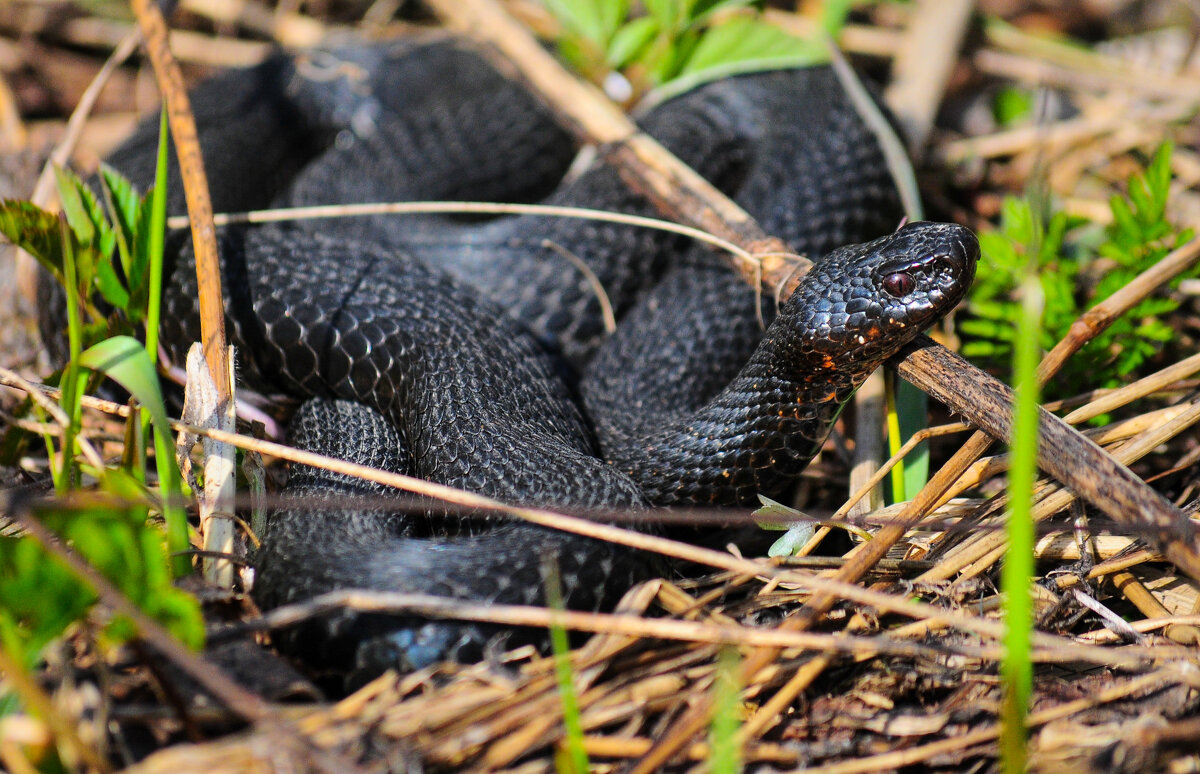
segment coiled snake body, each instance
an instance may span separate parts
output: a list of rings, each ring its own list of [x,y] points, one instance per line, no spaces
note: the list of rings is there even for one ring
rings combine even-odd
[[[293,441],[309,449],[520,503],[579,508],[625,508],[678,504],[741,505],[784,490],[821,446],[844,403],[874,368],[957,303],[972,278],[978,245],[966,229],[915,223],[867,244],[834,248],[887,232],[898,222],[897,202],[878,148],[827,69],[745,75],[706,85],[658,107],[642,119],[644,128],[746,207],[768,230],[820,260],[776,313],[708,252],[656,232],[588,221],[525,216],[477,222],[435,217],[352,218],[224,229],[221,238],[229,326],[249,382],[310,398],[290,424]],[[201,85],[192,97],[217,211],[237,211],[274,205],[417,199],[540,200],[649,215],[652,210],[601,163],[564,177],[576,149],[530,96],[458,45],[372,46],[272,61]],[[420,592],[502,603],[543,603],[540,564],[548,553],[558,562],[568,607],[600,609],[656,568],[645,557],[618,547],[529,525],[332,508],[275,512],[256,561],[255,598],[267,608],[342,587]],[[459,623],[345,614],[295,633],[287,641],[315,660],[362,677],[391,666],[418,667],[441,658],[477,659],[492,630]],[[165,294],[163,338],[176,359],[200,334],[190,250],[182,244]],[[292,472],[289,491],[321,497],[379,491],[372,485],[303,467]],[[143,185],[151,180],[154,130],[146,126],[109,161]],[[598,296],[588,278],[559,255],[565,249],[591,268],[621,322],[615,334],[604,338]],[[182,209],[178,183],[171,188],[175,209]],[[764,334],[755,316],[774,317]]]

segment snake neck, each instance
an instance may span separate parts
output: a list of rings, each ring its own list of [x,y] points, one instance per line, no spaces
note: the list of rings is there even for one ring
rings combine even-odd
[[[835,358],[798,339],[768,334],[747,364],[729,384],[706,405],[652,435],[632,440],[609,454],[609,462],[632,476],[653,504],[742,505],[756,502],[756,495],[777,495],[788,486],[820,449],[846,403],[880,360]],[[786,325],[788,321],[780,318],[773,327]]]

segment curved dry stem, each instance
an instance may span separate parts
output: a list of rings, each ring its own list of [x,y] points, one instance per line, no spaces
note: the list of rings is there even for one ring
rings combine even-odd
[[[750,251],[701,229],[649,217],[578,207],[530,204],[467,202],[411,201],[293,207],[213,215],[214,225],[251,224],[371,215],[398,214],[513,214],[584,219],[653,229],[679,234],[724,250],[748,265],[754,265],[760,262]],[[168,219],[168,227],[178,229],[188,226],[188,218],[176,216]]]
[[[596,298],[600,306],[605,332],[610,335],[616,330],[616,320],[612,305],[608,294],[599,278],[584,261],[575,254],[556,242],[544,238],[542,245],[558,254],[566,260],[583,275]]]

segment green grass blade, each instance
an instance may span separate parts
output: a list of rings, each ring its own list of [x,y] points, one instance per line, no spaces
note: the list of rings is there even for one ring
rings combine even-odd
[[[885,392],[887,436],[889,456],[896,456],[903,444],[904,440],[901,433],[895,376],[890,372],[885,372]],[[891,502],[901,502],[906,500],[904,461],[900,460],[891,470],[888,479],[891,486]]]
[[[149,281],[146,318],[146,350],[153,361],[157,361],[158,341],[162,288],[167,194],[168,147],[167,136],[167,117],[165,107],[161,114],[157,163],[154,187],[150,193],[149,217],[140,224],[144,232],[141,244],[145,245],[146,256],[139,256],[139,262],[149,266]]]
[[[138,232],[140,213],[138,193],[132,182],[107,165],[101,163],[100,172],[101,191],[108,209],[124,279],[131,296],[133,288],[143,281],[134,262],[134,235]],[[126,306],[127,312],[134,312]]]
[[[896,399],[898,407],[898,418],[901,442],[906,444],[913,435],[928,427],[928,397],[925,393],[899,377],[896,381]],[[927,442],[921,442],[903,460],[903,473],[904,491],[915,493],[923,488],[928,479],[929,471],[929,451]],[[911,497],[907,493],[904,499]]]
[[[146,322],[145,351],[152,365],[157,362],[163,274],[165,232],[168,186],[168,153],[169,149],[167,115],[164,107],[160,116],[160,128],[154,187],[148,195],[148,209],[139,224],[139,233],[136,243],[139,254],[135,256],[136,265],[148,268],[148,276],[145,318]],[[182,498],[182,484],[174,458],[174,446],[169,434],[164,435],[156,430],[154,434],[155,461],[164,503],[164,515],[168,528],[168,544],[173,554],[172,564],[176,577],[191,573],[191,564],[181,553],[190,547],[187,532],[186,515],[179,503]],[[153,418],[143,413],[143,434]]]
[[[742,770],[741,750],[738,740],[740,726],[739,709],[740,689],[738,682],[740,655],[736,647],[729,646],[721,649],[714,682],[713,717],[710,730],[710,744],[709,771],[713,774],[735,774]]]
[[[80,365],[104,374],[118,383],[139,401],[150,417],[154,432],[157,466],[163,501],[163,514],[167,524],[169,550],[175,554],[172,563],[177,576],[190,573],[190,562],[184,553],[189,549],[186,516],[180,504],[180,475],[174,461],[174,447],[164,402],[154,364],[141,342],[129,336],[117,336],[98,343],[83,353],[78,359]]]
[[[69,420],[68,426],[64,429],[59,474],[56,478],[56,493],[63,495],[77,483],[77,468],[74,451],[76,437],[80,429],[82,413],[81,398],[85,388],[86,374],[80,369],[79,358],[82,348],[83,335],[75,250],[70,229],[65,219],[59,219],[60,234],[63,251],[62,259],[67,300],[69,360],[60,380],[60,404]]]
[[[555,670],[562,707],[565,732],[565,756],[556,756],[557,767],[560,772],[572,772],[576,774],[585,774],[589,769],[589,761],[583,745],[583,734],[573,676],[567,631],[555,620],[550,627],[550,639],[555,662]],[[557,563],[549,556],[542,566],[548,607],[552,610],[560,612],[565,609]]]
[[[889,456],[895,456],[914,434],[927,427],[928,399],[924,392],[914,387],[906,381],[898,378],[890,371],[885,371],[886,399]],[[909,492],[919,492],[928,479],[929,460],[927,443],[921,443],[911,451],[892,468],[889,479],[891,486],[891,503],[909,500]]]
[[[1001,709],[1002,731],[1000,741],[1002,769],[1006,774],[1018,774],[1026,770],[1026,721],[1032,689],[1031,639],[1034,623],[1031,587],[1034,570],[1033,552],[1035,531],[1032,515],[1032,491],[1036,475],[1038,411],[1038,390],[1036,370],[1040,354],[1038,343],[1044,299],[1034,266],[1022,284],[1022,302],[1014,355],[1014,382],[1015,386],[1014,429],[1009,476],[1010,512],[1008,522],[1009,549],[1004,562],[1001,581],[1005,600],[1005,655],[1001,668],[1004,696]]]

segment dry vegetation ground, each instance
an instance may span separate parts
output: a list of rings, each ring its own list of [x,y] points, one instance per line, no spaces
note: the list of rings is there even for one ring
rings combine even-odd
[[[853,546],[840,530],[821,530],[800,557],[783,563],[748,558],[758,549],[733,548],[697,579],[635,588],[614,618],[579,616],[571,624],[600,633],[572,654],[586,749],[596,770],[621,770],[662,744],[677,743],[672,770],[686,770],[707,757],[706,734],[684,735],[689,709],[710,700],[721,651],[734,642],[743,660],[768,663],[746,678],[739,710],[746,765],[755,769],[836,772],[985,771],[996,767],[999,640],[997,574],[1004,543],[1001,509],[993,507],[1004,486],[1002,465],[986,460],[976,465],[853,587],[828,580]],[[1165,137],[1176,141],[1171,217],[1200,227],[1200,56],[1196,56],[1200,10],[1185,2],[981,0],[964,26],[945,3],[885,4],[857,14],[840,43],[865,68],[892,84],[887,98],[910,132],[930,137],[918,169],[931,216],[990,229],[1004,195],[1044,183],[1064,209],[1103,223],[1109,198]],[[532,771],[551,770],[564,730],[552,660],[520,651],[484,664],[386,676],[338,702],[322,702],[309,680],[242,639],[215,638],[206,662],[275,705],[254,705],[250,715],[212,699],[182,675],[175,655],[151,660],[145,647],[99,653],[80,631],[52,653],[41,683],[56,699],[54,712],[111,767],[163,772],[457,768]],[[1037,675],[1031,715],[1031,765],[1041,771],[1197,771],[1200,760],[1200,586],[1165,561],[1139,534],[1099,517],[1049,485],[1039,496]],[[65,124],[107,55],[136,28],[127,14],[98,3],[82,7],[46,0],[11,0],[0,7],[0,195],[28,198],[43,158],[65,140],[75,167],[88,171],[158,99],[153,77],[142,60],[118,68],[74,139]],[[273,40],[296,47],[353,29],[377,35],[408,35],[414,21],[396,21],[394,2],[217,3],[183,0],[173,47],[189,78],[261,59]],[[1200,366],[1161,362],[1159,373],[1105,407],[1114,422],[1097,441],[1119,455],[1168,499],[1194,516],[1200,488],[1197,374]],[[12,292],[0,326],[0,365],[36,378],[47,370],[35,339],[31,300],[20,295],[11,257],[0,258],[0,287]],[[996,91],[1010,84],[1043,88],[1057,107],[1033,123],[997,127],[990,105]],[[810,476],[805,511],[829,515],[851,491],[842,454],[833,448]],[[47,723],[27,718],[0,724],[0,761],[14,771],[22,765],[21,745],[47,739]],[[1168,322],[1177,334],[1175,351],[1193,351],[1200,332],[1195,283],[1183,284],[1185,302]],[[831,610],[805,627],[776,625],[824,590],[838,597]],[[0,474],[5,486],[33,486],[44,479],[44,460],[27,459]],[[214,621],[247,616],[241,596],[204,589]],[[545,31],[554,24],[528,0],[503,3],[534,30]],[[961,444],[961,433],[934,437],[934,469]],[[1044,32],[1069,34],[1089,44],[1075,51],[1040,44]],[[801,10],[776,8],[770,17],[780,25],[808,26]],[[897,515],[897,509],[864,509],[860,523],[878,525]],[[452,614],[510,616],[519,612],[462,609]],[[1069,404],[1074,409],[1105,396],[1091,393]],[[1004,18],[1011,26],[984,26],[983,16]]]

